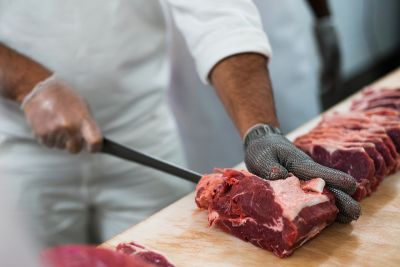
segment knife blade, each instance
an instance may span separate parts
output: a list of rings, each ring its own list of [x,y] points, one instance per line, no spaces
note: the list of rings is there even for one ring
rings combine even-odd
[[[102,147],[101,152],[107,154],[126,160],[150,167],[157,170],[170,174],[191,182],[198,183],[202,175],[198,173],[178,166],[168,162],[155,157],[153,157],[142,152],[124,146],[106,138],[104,138]]]

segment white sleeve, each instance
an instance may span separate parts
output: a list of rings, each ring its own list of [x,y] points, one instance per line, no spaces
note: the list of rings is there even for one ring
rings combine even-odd
[[[271,48],[267,37],[262,27],[260,16],[257,9],[252,0],[165,0],[178,29],[182,32],[190,51],[195,60],[200,77],[203,82],[208,83],[208,77],[211,70],[219,61],[231,55],[248,52],[260,53],[269,58],[271,55]]]

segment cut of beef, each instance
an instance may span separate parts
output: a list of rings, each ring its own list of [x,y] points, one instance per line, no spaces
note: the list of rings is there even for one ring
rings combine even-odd
[[[389,108],[397,110],[400,109],[400,99],[373,99],[367,103],[365,102],[358,105],[355,105],[351,108],[361,110],[366,110],[373,109],[378,107],[382,107]]]
[[[315,160],[324,165],[341,170],[350,174],[360,181],[367,178],[370,182],[371,190],[375,190],[384,177],[396,171],[398,164],[398,157],[393,142],[384,131],[378,132],[374,132],[370,130],[351,130],[333,127],[329,124],[331,127],[321,125],[314,129],[310,132],[296,139],[295,144],[311,156]],[[351,162],[335,164],[333,157],[338,155],[337,150],[341,153],[351,153],[349,149],[343,150],[343,147],[350,148],[362,147],[367,155],[371,158],[374,163],[374,167],[375,171],[373,175],[369,177],[361,177],[363,172],[353,166],[365,166],[365,160],[355,158]],[[325,155],[319,155],[320,150],[314,150],[315,145],[326,147],[326,151],[330,151],[330,157]],[[335,160],[341,160],[337,158]]]
[[[327,116],[324,116],[322,122],[316,127],[321,127],[328,128],[330,127],[347,129],[354,130],[362,130],[376,132],[376,131],[380,132],[384,131],[392,140],[396,148],[397,152],[400,152],[400,122],[399,117],[386,115],[382,115],[374,114],[372,110],[368,112],[357,112],[355,111],[351,113],[341,114],[335,114]]]
[[[357,191],[353,196],[356,200],[360,200],[375,191],[382,180],[388,175],[398,170],[400,165],[400,89],[389,89],[377,90],[373,88],[367,88],[362,92],[362,96],[354,100],[351,106],[351,111],[346,113],[334,113],[330,115],[325,115],[317,126],[308,133],[299,137],[294,141],[295,145],[307,153],[316,161],[323,165],[349,173],[358,181]]]
[[[383,89],[377,90],[371,87],[363,90],[362,95],[358,98],[353,101],[351,108],[353,110],[367,110],[372,109],[378,107],[384,107],[393,109],[398,110],[400,109],[400,88],[394,89]]]
[[[140,258],[146,262],[150,263],[157,267],[174,267],[174,265],[170,263],[166,257],[159,252],[150,249],[144,246],[134,242],[130,242],[128,243],[121,243],[117,246],[116,250],[125,254],[129,255],[133,255]]]
[[[375,110],[375,109],[363,112],[358,112],[354,111],[350,113],[342,114],[335,114],[323,117],[323,119],[317,128],[336,128],[347,129],[355,131],[362,131],[372,133],[386,133],[393,143],[395,147],[397,152],[400,152],[400,122],[399,117],[393,115],[389,115],[389,112],[386,111],[387,115],[383,115],[385,109],[381,108]]]
[[[398,162],[398,155],[394,144],[392,140],[385,131],[369,130],[357,130],[355,131],[337,128],[319,128],[312,132],[314,133],[320,131],[327,133],[336,132],[338,135],[334,137],[337,140],[344,140],[363,143],[364,142],[369,142],[374,144],[377,150],[383,157],[387,168],[387,175],[395,172],[397,168]]]
[[[377,107],[377,108],[370,109],[368,110],[364,110],[362,111],[365,115],[371,117],[369,116],[377,115],[387,117],[395,117],[400,118],[400,112],[396,110],[388,108],[381,107]]]
[[[141,258],[134,256],[133,257],[107,249],[80,245],[67,245],[53,248],[47,250],[42,253],[42,258],[46,267],[157,267],[153,265],[142,260]]]
[[[368,196],[372,191],[372,184],[375,184],[375,169],[374,162],[368,154],[364,147],[355,145],[354,146],[343,144],[328,139],[322,140],[310,138],[309,140],[304,137],[295,141],[295,145],[311,156],[314,160],[322,165],[348,173],[356,179],[358,183],[354,198],[358,200]]]
[[[208,218],[210,225],[214,225],[235,236],[262,248],[269,250],[279,257],[285,257],[291,255],[296,248],[302,245],[308,240],[316,235],[324,228],[335,220],[338,210],[335,205],[333,194],[324,188],[325,183],[322,179],[318,178],[305,182],[292,175],[283,180],[269,181],[264,180],[246,171],[239,171],[231,169],[224,169],[212,174],[203,176],[196,188],[196,202],[199,208],[207,209],[209,213]]]
[[[297,139],[297,142],[311,142],[317,139],[330,139],[344,143],[356,143],[368,150],[372,143],[374,147],[379,155],[373,155],[376,153],[369,153],[373,158],[375,165],[377,176],[384,176],[388,174],[393,173],[397,166],[397,159],[396,161],[397,154],[393,143],[389,137],[385,134],[381,134],[363,131],[359,131],[355,132],[339,128],[318,128],[305,135]]]

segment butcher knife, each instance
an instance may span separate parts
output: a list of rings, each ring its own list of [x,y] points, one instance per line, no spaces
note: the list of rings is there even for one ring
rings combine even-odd
[[[191,171],[154,157],[119,144],[106,138],[104,138],[101,152],[126,160],[130,161],[153,168],[160,171],[179,177],[183,179],[191,182],[198,183],[202,175],[198,173]]]

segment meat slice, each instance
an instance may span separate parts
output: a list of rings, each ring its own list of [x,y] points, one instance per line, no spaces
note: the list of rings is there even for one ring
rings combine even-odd
[[[374,163],[375,172],[374,176],[368,177],[371,186],[371,190],[375,191],[382,180],[389,174],[393,173],[397,168],[397,155],[393,144],[390,138],[384,133],[379,134],[361,130],[353,131],[340,128],[331,128],[317,127],[310,132],[296,139],[295,144],[306,152],[317,161],[321,164],[333,167],[332,159],[328,162],[319,160],[319,155],[313,155],[313,145],[318,144],[324,146],[332,146],[338,149],[344,147],[351,148],[362,147]],[[348,168],[352,168],[353,165],[349,164],[344,164],[346,165],[337,168],[350,174],[352,173]],[[330,151],[335,151],[335,149],[329,148]],[[353,170],[353,173],[358,172],[358,170]],[[351,174],[360,179],[356,174]]]
[[[352,109],[353,108],[355,110],[366,110],[373,109],[379,107],[383,107],[392,109],[396,110],[400,110],[400,98],[398,99],[388,98],[384,99],[386,98],[378,99],[372,99],[368,102],[363,102],[357,105],[353,105]]]
[[[136,257],[138,257],[146,262],[151,264],[155,266],[156,267],[173,267],[175,266],[171,263],[169,261],[166,257],[159,252],[150,249],[144,246],[134,242],[130,242],[126,243],[121,243],[116,247],[116,251],[121,252],[128,255],[132,255]]]
[[[375,115],[382,116],[391,117],[395,117],[400,118],[400,111],[389,108],[379,107],[370,109],[366,110],[363,110],[363,113],[367,116],[371,116]]]
[[[378,115],[378,113],[368,112],[351,112],[353,113],[338,114],[336,113],[332,115],[324,116],[321,122],[317,127],[330,128],[330,127],[346,129],[355,130],[362,130],[376,132],[380,132],[384,131],[391,139],[396,148],[396,152],[400,152],[400,122],[399,118],[395,116],[383,115]]]
[[[224,231],[264,249],[271,251],[279,257],[286,257],[292,254],[294,250],[316,235],[323,229],[334,221],[338,212],[335,204],[333,195],[324,187],[325,183],[322,179],[317,178],[307,182],[303,182],[293,175],[283,180],[269,181],[264,180],[246,171],[239,171],[231,169],[222,169],[213,174],[203,176],[196,188],[196,202],[199,208],[207,209],[209,225],[216,225]]]
[[[353,196],[357,201],[371,194],[372,190],[371,186],[375,183],[375,169],[374,162],[363,147],[359,146],[348,146],[339,142],[335,142],[332,140],[324,139],[326,140],[300,138],[294,141],[294,144],[299,148],[306,152],[312,159],[322,165],[339,170],[347,173],[354,177],[357,181],[357,190]]]
[[[353,101],[351,108],[353,110],[367,110],[378,107],[386,107],[399,110],[400,88],[392,89],[383,89],[377,90],[373,88],[367,88],[363,90],[363,91],[361,96]]]
[[[381,116],[372,115],[368,117],[370,117],[372,122],[373,123],[377,125],[381,125],[385,130],[388,135],[392,140],[395,145],[396,149],[397,152],[400,153],[400,123],[397,117]]]
[[[353,103],[362,102],[367,102],[371,99],[382,98],[391,98],[396,99],[400,98],[400,88],[379,88],[381,89],[376,88],[369,86],[371,87],[365,87],[361,92],[361,96],[357,99],[353,101]]]
[[[367,145],[363,147],[368,147],[368,144],[373,144],[376,150],[380,155],[375,158],[373,158],[375,163],[375,168],[378,176],[382,176],[393,173],[397,167],[397,154],[393,143],[389,137],[385,132],[381,133],[375,133],[367,131],[353,131],[345,129],[339,128],[328,128],[318,127],[307,134],[297,138],[298,142],[309,139],[331,139],[342,142],[347,143],[357,143],[361,146],[367,143]]]
[[[47,250],[42,253],[42,259],[46,267],[157,267],[153,265],[144,261],[140,258],[136,256],[130,256],[107,249],[81,245],[67,245],[53,248]]]

